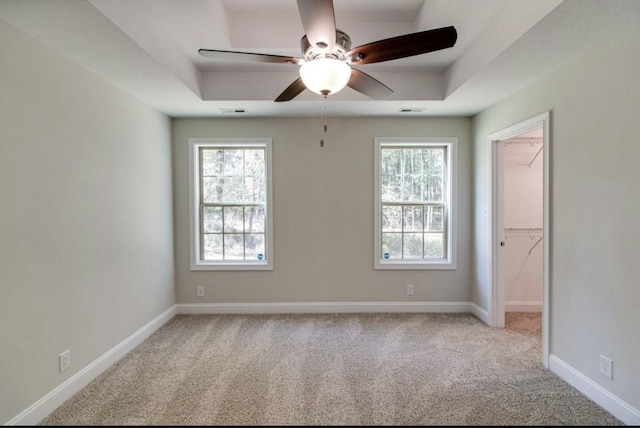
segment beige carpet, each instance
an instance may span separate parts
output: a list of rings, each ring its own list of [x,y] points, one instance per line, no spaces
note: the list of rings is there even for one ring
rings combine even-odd
[[[541,365],[540,314],[507,314],[507,329],[493,329],[468,314],[314,314],[310,315],[178,315],[40,423],[44,425],[624,425],[608,413]]]

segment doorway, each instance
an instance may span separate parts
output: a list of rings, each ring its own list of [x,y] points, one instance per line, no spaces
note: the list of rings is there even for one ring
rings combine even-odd
[[[490,135],[492,181],[490,234],[491,240],[489,318],[493,327],[505,328],[505,311],[541,312],[542,360],[544,367],[548,367],[549,255],[549,114],[548,112]]]

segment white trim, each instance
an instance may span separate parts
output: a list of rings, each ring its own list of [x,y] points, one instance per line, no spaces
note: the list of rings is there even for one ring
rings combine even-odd
[[[486,324],[490,326],[490,319],[488,311],[485,310],[479,306],[474,303],[471,303],[471,313]]]
[[[542,153],[543,159],[543,232],[545,236],[543,243],[543,288],[542,311],[542,363],[544,367],[548,367],[550,334],[549,317],[550,263],[549,249],[552,234],[550,220],[550,154],[551,150],[550,127],[550,112],[548,111],[488,136],[489,157],[491,164],[489,170],[489,202],[488,264],[488,279],[487,283],[489,288],[488,310],[491,321],[490,325],[496,327],[504,327],[504,286],[501,276],[498,271],[499,259],[499,242],[504,239],[503,234],[502,222],[500,218],[501,211],[498,206],[497,196],[499,193],[498,184],[502,181],[498,175],[501,169],[498,164],[501,151],[501,145],[496,143],[519,135],[532,130],[542,127],[543,133],[544,149]]]
[[[256,314],[321,313],[430,313],[472,313],[472,302],[466,302],[282,302],[280,303],[214,303],[192,304],[178,304],[178,314]]]
[[[457,158],[458,137],[374,137],[374,257],[374,270],[457,270],[457,177],[458,173]],[[399,146],[422,145],[435,144],[447,146],[448,188],[446,205],[448,209],[446,217],[447,225],[447,243],[448,255],[446,260],[441,261],[419,260],[392,260],[387,261],[382,258],[380,241],[381,229],[380,206],[381,202],[380,163],[380,153],[383,145],[388,146]]]
[[[505,304],[505,312],[534,312],[541,313],[543,305],[541,301],[506,301]]]
[[[632,426],[636,426],[640,425],[640,410],[636,409],[629,404],[622,400],[602,386],[595,382],[554,355],[549,355],[549,369],[554,373],[606,410],[625,424]]]
[[[178,305],[173,305],[168,309],[84,368],[6,423],[6,425],[35,425],[78,392],[137,346],[178,313]]]
[[[190,270],[195,271],[228,270],[240,270],[244,271],[255,270],[273,270],[274,247],[273,242],[273,203],[272,166],[272,138],[190,138],[188,142],[189,160],[189,211],[190,233]],[[200,194],[199,181],[200,170],[199,172],[198,152],[199,148],[208,146],[225,147],[252,146],[265,148],[266,202],[266,261],[203,261],[199,260],[200,246],[199,199],[196,195]]]

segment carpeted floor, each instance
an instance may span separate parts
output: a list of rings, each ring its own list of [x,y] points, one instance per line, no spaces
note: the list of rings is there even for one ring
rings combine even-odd
[[[506,329],[490,328],[470,314],[314,314],[280,315],[178,315],[94,381],[42,421],[41,425],[584,425],[624,425],[607,412],[541,365],[540,314],[509,314]]]

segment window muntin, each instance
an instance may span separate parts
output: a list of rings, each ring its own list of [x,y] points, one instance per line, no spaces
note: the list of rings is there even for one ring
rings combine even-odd
[[[196,245],[192,245],[192,269],[258,269],[271,268],[270,167],[270,139],[191,139],[192,182],[197,190],[193,192],[194,224],[193,238]]]
[[[409,141],[398,139],[384,139],[378,138],[376,144],[376,268],[455,268],[452,249],[453,239],[451,224],[452,165],[455,139],[416,139]]]

